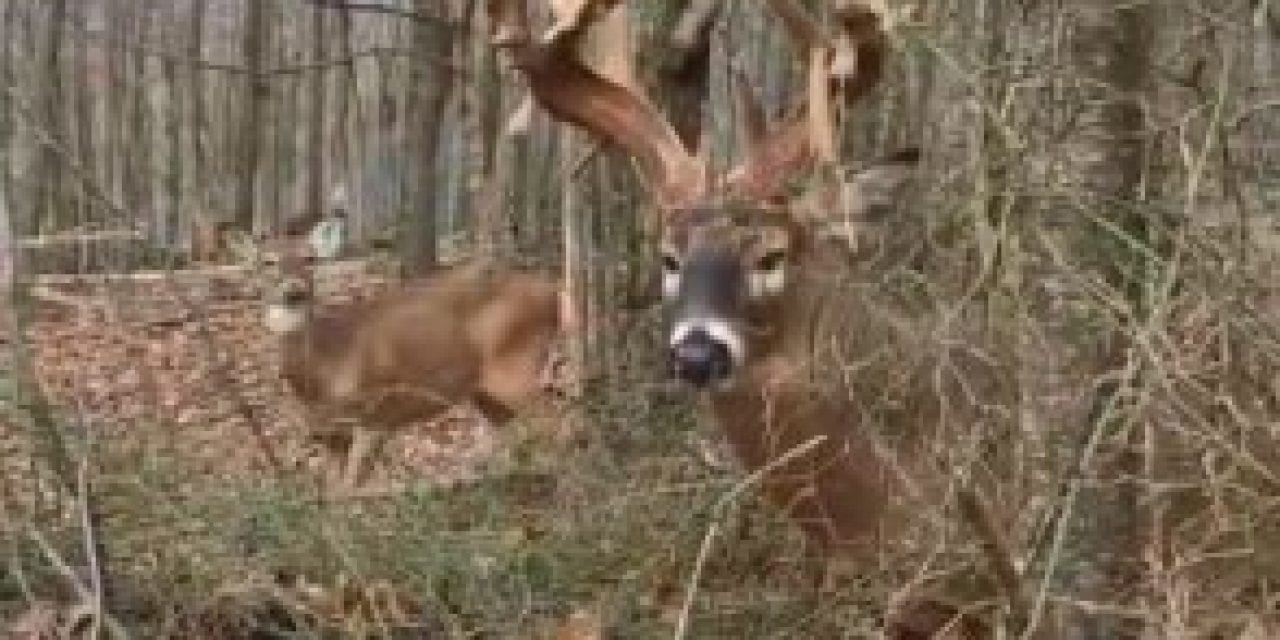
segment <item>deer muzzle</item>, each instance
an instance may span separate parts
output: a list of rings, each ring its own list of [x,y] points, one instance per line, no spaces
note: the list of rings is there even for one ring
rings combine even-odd
[[[734,257],[717,253],[693,254],[681,271],[669,344],[672,372],[677,378],[699,389],[726,385],[745,356],[745,343],[734,319],[739,315],[741,304],[741,272]]]
[[[677,378],[698,388],[707,388],[726,381],[730,378],[733,370],[733,350],[731,339],[721,334],[719,338],[704,326],[692,326],[681,333],[680,338],[671,344],[671,356],[673,372]]]

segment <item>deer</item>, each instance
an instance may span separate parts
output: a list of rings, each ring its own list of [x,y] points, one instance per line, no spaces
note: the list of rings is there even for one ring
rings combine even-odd
[[[429,420],[458,405],[471,404],[494,426],[503,426],[547,397],[548,377],[558,342],[574,325],[572,307],[556,279],[535,271],[510,268],[486,261],[442,267],[381,296],[362,301],[324,304],[316,295],[314,235],[288,235],[275,243],[273,261],[279,273],[267,295],[263,323],[280,340],[280,375],[303,407],[311,434],[329,449],[328,482],[343,497],[379,492],[360,488],[368,458],[375,454],[389,434],[411,423]]]
[[[932,486],[947,484],[920,444],[946,408],[926,395],[935,383],[923,366],[904,374],[905,364],[929,358],[928,321],[872,296],[857,284],[844,229],[893,198],[908,184],[920,159],[919,149],[904,149],[851,171],[839,171],[830,139],[845,109],[880,81],[889,42],[882,13],[858,1],[837,3],[830,21],[837,33],[831,37],[793,0],[766,2],[809,63],[809,91],[776,123],[769,123],[749,87],[736,83],[746,157],[723,174],[713,174],[706,159],[682,137],[643,90],[614,83],[582,63],[575,53],[592,19],[620,5],[620,0],[588,1],[543,37],[533,38],[522,0],[489,0],[493,46],[501,50],[543,111],[630,158],[652,201],[648,216],[657,238],[661,289],[668,311],[666,347],[674,376],[693,389],[763,498],[794,521],[832,571],[869,559],[880,542],[895,535],[894,505],[927,503]],[[888,625],[893,637],[986,637],[973,617],[940,614],[933,608],[905,604]],[[984,544],[991,537],[1000,575],[1012,582],[1014,573],[984,505],[973,492],[960,496],[961,512],[974,513]],[[795,193],[796,180],[815,175],[820,179]]]

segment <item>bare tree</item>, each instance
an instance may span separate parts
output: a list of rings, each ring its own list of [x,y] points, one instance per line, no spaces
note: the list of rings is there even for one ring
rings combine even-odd
[[[241,118],[238,155],[240,159],[236,205],[236,222],[243,230],[254,228],[258,183],[263,156],[263,143],[267,136],[267,113],[270,105],[271,88],[265,72],[270,40],[269,20],[275,8],[274,0],[255,0],[247,3],[248,11],[245,18],[242,47],[246,69],[243,92],[243,114]]]
[[[310,108],[307,119],[308,125],[308,148],[307,209],[312,212],[319,212],[325,207],[325,194],[326,156],[329,150],[326,140],[327,121],[328,117],[327,99],[328,95],[328,72],[322,65],[312,72],[309,98]],[[326,10],[317,6],[311,9],[312,17],[312,26],[311,31],[313,64],[321,65],[326,61],[328,54],[328,35],[326,29]]]
[[[437,261],[437,209],[441,179],[437,165],[445,122],[444,115],[454,84],[453,50],[457,26],[450,20],[452,3],[438,0],[416,0],[417,13],[432,18],[414,24],[414,62],[410,75],[410,83],[413,89],[412,123],[410,127],[413,173],[410,182],[411,193],[407,207],[402,210],[398,226],[401,252],[407,270],[413,272],[431,268]]]

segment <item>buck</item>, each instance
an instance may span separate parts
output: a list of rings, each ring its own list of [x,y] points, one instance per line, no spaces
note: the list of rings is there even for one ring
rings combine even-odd
[[[494,41],[526,81],[537,103],[550,115],[629,155],[652,197],[660,253],[662,290],[671,312],[667,343],[674,375],[701,392],[716,424],[767,500],[793,518],[822,554],[838,564],[866,556],[895,531],[890,513],[895,504],[927,505],[929,487],[946,483],[919,445],[947,407],[925,361],[960,356],[932,336],[928,323],[869,287],[859,287],[849,268],[848,228],[892,198],[910,177],[920,154],[909,149],[798,193],[791,191],[798,178],[836,174],[831,137],[844,105],[865,94],[879,79],[888,40],[880,13],[859,3],[843,2],[832,11],[836,37],[825,38],[819,25],[789,0],[768,2],[809,62],[808,97],[775,127],[769,127],[748,88],[738,84],[747,157],[725,174],[716,176],[645,95],[599,75],[578,60],[577,51],[588,23],[620,1],[586,2],[541,40],[532,38],[520,1],[490,0]],[[898,637],[932,637],[910,627],[926,616],[905,616],[896,623]]]
[[[570,308],[555,279],[536,273],[477,263],[442,269],[370,301],[323,305],[316,297],[313,242],[289,235],[275,258],[280,274],[268,297],[264,324],[281,339],[281,374],[304,408],[311,432],[331,448],[329,476],[340,492],[355,493],[360,486],[367,458],[377,450],[388,434],[413,422],[428,420],[457,405],[471,403],[493,424],[502,426],[539,399],[556,341],[570,325]]]

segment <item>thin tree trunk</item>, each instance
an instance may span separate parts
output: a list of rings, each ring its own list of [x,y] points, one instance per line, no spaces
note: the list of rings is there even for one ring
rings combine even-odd
[[[265,141],[267,137],[266,117],[270,104],[270,86],[264,74],[270,37],[269,28],[270,17],[274,12],[274,0],[253,0],[248,3],[248,10],[244,27],[243,49],[246,69],[244,92],[244,111],[241,119],[238,155],[240,160],[235,222],[241,229],[252,230],[255,224],[258,180],[260,175]]]
[[[481,253],[502,253],[511,245],[505,222],[504,194],[510,173],[505,170],[511,163],[497,161],[499,129],[502,111],[502,96],[497,59],[492,48],[483,38],[476,38],[470,45],[475,79],[468,83],[471,107],[474,112],[475,122],[469,153],[473,178],[471,189],[477,242]]]
[[[76,69],[72,75],[76,80],[75,118],[76,130],[76,149],[78,161],[88,176],[96,176],[95,121],[95,103],[97,98],[96,79],[93,63],[98,58],[87,38],[80,38],[77,43]],[[84,32],[88,29],[89,2],[80,2],[77,8],[76,22],[78,31]],[[87,217],[92,206],[90,198],[81,198],[78,204],[76,216],[81,222]]]
[[[1092,202],[1100,212],[1111,212],[1116,229],[1096,229],[1094,243],[1115,296],[1129,307],[1129,324],[1108,332],[1100,345],[1103,382],[1099,383],[1087,432],[1091,463],[1078,469],[1089,481],[1078,484],[1065,539],[1068,543],[1058,569],[1066,595],[1077,600],[1123,607],[1137,607],[1144,596],[1143,556],[1145,539],[1136,480],[1142,475],[1136,396],[1145,375],[1129,336],[1142,330],[1149,313],[1148,290],[1159,276],[1147,250],[1163,254],[1160,230],[1145,209],[1146,132],[1142,102],[1149,94],[1148,79],[1154,24],[1150,4],[1115,4],[1107,0],[1095,0],[1081,7],[1074,54],[1084,82],[1105,92],[1088,124],[1088,146],[1098,153],[1085,171]],[[1143,621],[1109,613],[1106,607],[1076,607],[1067,609],[1061,637],[1067,640],[1093,640],[1137,638],[1143,633]]]
[[[314,71],[311,80],[310,106],[311,110],[308,122],[308,178],[307,211],[317,213],[325,209],[325,158],[328,150],[325,135],[328,117],[327,104],[327,69],[319,68]],[[312,9],[312,58],[315,64],[321,64],[326,60],[328,53],[325,15],[327,10],[318,5]]]
[[[454,80],[451,66],[454,26],[447,18],[450,14],[448,4],[437,0],[416,0],[415,7],[420,14],[441,19],[420,21],[414,27],[414,44],[415,58],[410,81],[413,91],[412,125],[409,131],[413,159],[410,163],[413,173],[409,183],[411,191],[408,206],[403,211],[398,225],[402,256],[407,271],[411,273],[427,271],[438,262],[437,241],[437,207],[442,182],[438,170],[437,160],[443,140],[444,116]]]
[[[164,178],[166,231],[163,241],[165,246],[174,247],[184,223],[182,217],[185,201],[183,189],[185,163],[182,126],[183,116],[184,90],[178,79],[178,68],[176,60],[164,60],[163,67],[167,99],[165,118],[165,136],[168,142],[167,159]],[[178,32],[178,13],[175,7],[171,4],[166,7],[166,35]],[[176,49],[176,39],[170,36],[163,39]]]
[[[191,138],[191,151],[192,155],[191,172],[196,181],[196,192],[204,195],[196,200],[199,210],[194,215],[207,215],[213,206],[208,197],[210,189],[207,185],[208,171],[205,160],[206,150],[204,137],[207,129],[205,113],[205,73],[198,68],[191,71],[188,87],[189,121],[189,134]],[[192,60],[202,60],[204,56],[204,27],[206,12],[206,0],[193,0],[189,25],[188,57]]]
[[[157,230],[159,220],[152,201],[153,190],[152,149],[152,130],[147,77],[147,58],[144,48],[132,48],[130,89],[132,98],[129,108],[130,112],[126,147],[129,151],[124,156],[128,159],[124,202],[127,211],[134,215],[142,214],[147,216],[152,232]],[[150,24],[155,2],[149,0],[141,3],[134,15],[133,29],[137,40],[145,41],[150,34]]]
[[[342,58],[347,61],[338,77],[335,90],[336,101],[331,156],[336,165],[335,172],[339,177],[334,183],[342,186],[344,200],[338,203],[346,208],[349,217],[358,214],[354,209],[357,194],[352,191],[357,188],[354,172],[354,138],[352,125],[353,105],[358,99],[357,67],[353,59],[352,35],[353,25],[351,10],[345,6],[339,9],[339,46]],[[352,219],[349,226],[352,230],[363,229],[364,221]]]
[[[40,124],[51,138],[61,144],[66,140],[63,113],[65,99],[62,82],[63,72],[62,56],[68,17],[67,0],[52,0],[49,5],[44,43],[43,72],[48,82],[44,83],[40,113],[44,119]],[[36,180],[37,196],[33,199],[36,215],[44,217],[41,221],[31,220],[31,226],[21,229],[19,235],[35,234],[43,222],[65,223],[68,212],[63,188],[65,183],[60,177],[58,153],[53,148],[45,147],[40,154],[40,162]]]
[[[13,285],[10,290],[9,318],[5,318],[13,334],[14,377],[17,399],[16,408],[26,413],[32,426],[33,438],[54,475],[65,489],[71,487],[73,482],[72,464],[65,435],[61,427],[54,419],[52,409],[35,379],[30,356],[24,337],[33,317],[34,302],[30,295],[32,277],[23,252],[15,252],[12,256],[13,268]],[[66,0],[51,0],[43,37],[42,71],[46,79],[38,113],[28,116],[45,120],[31,123],[46,130],[42,133],[56,144],[64,144],[64,95],[59,80],[62,76],[62,51],[65,39],[68,16]],[[20,212],[14,209],[8,222],[11,236],[22,237],[36,234],[40,229],[43,217],[61,215],[63,181],[61,167],[62,160],[54,146],[45,144],[38,154],[39,169],[31,206]]]

